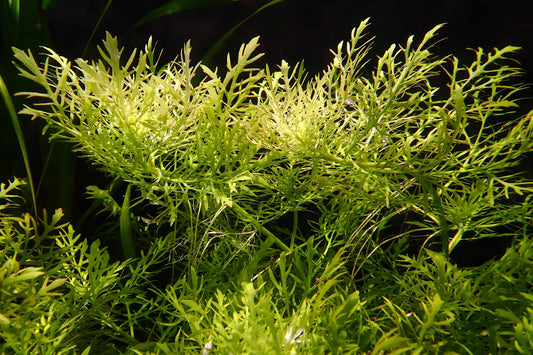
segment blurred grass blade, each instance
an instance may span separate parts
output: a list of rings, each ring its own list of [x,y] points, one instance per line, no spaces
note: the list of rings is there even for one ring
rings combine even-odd
[[[92,32],[84,48],[81,56],[82,58],[84,57],[93,38],[103,18],[107,12],[112,2],[112,0],[108,0],[107,4],[94,27]]]
[[[165,4],[158,7],[151,11],[134,25],[132,29],[134,29],[146,23],[154,20],[160,17],[167,16],[193,9],[198,8],[232,2],[233,0],[174,0],[168,2]]]
[[[17,114],[12,101],[10,95],[2,77],[0,75],[0,92],[7,109],[13,125],[21,151],[25,166],[30,186],[31,192],[34,211],[35,215],[37,215],[37,208],[36,197],[33,180],[30,167],[29,159],[21,127],[18,121]]]
[[[134,258],[135,254],[133,242],[132,229],[130,215],[130,201],[131,185],[128,185],[125,196],[123,204],[121,209],[120,220],[120,227],[121,241],[124,258]]]
[[[227,32],[213,45],[202,59],[203,64],[209,63],[217,51],[221,49],[225,43],[237,29],[264,9],[281,2],[285,0],[272,0],[255,11],[250,15],[241,21]]]
[[[20,14],[20,2],[17,0],[13,0],[15,1],[10,1],[9,4],[13,18],[18,27],[19,18]]]
[[[43,0],[41,6],[42,9],[45,10],[49,10],[49,9],[55,2],[55,0]]]
[[[0,38],[3,41],[2,45],[7,53],[10,46],[13,42],[13,39],[18,39],[19,30],[20,8],[20,3],[16,0],[8,2],[4,0],[0,2],[0,31],[1,29]]]

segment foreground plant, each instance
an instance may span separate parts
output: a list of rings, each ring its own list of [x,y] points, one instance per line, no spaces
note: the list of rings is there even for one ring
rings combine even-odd
[[[28,213],[21,215],[13,209],[20,200],[18,188],[24,184],[16,179],[9,184],[0,186],[0,353],[109,354],[173,354],[187,352],[207,354],[254,353],[260,354],[381,353],[392,351],[399,354],[424,353],[528,353],[533,340],[533,329],[530,322],[533,279],[533,239],[524,236],[501,259],[471,270],[460,270],[437,252],[416,259],[403,257],[400,261],[405,271],[384,268],[382,263],[363,265],[374,276],[357,283],[348,274],[347,251],[352,246],[329,252],[323,239],[311,240],[289,252],[271,253],[278,256],[267,268],[256,268],[246,257],[233,259],[224,276],[216,266],[227,262],[225,253],[178,276],[174,282],[162,285],[160,277],[171,267],[168,257],[175,248],[174,237],[159,238],[135,261],[110,262],[110,256],[97,240],[90,245],[67,224],[60,223],[61,210],[38,222]]]
[[[135,264],[128,262],[110,262],[110,256],[98,240],[90,244],[73,230],[70,224],[61,222],[62,212],[58,209],[51,217],[44,211],[42,220],[38,221],[29,213],[14,215],[21,207],[20,189],[25,183],[17,178],[8,184],[0,183],[0,354],[64,354],[121,353],[129,345],[139,343],[136,337],[141,338],[150,332],[150,323],[145,322],[153,316],[152,311],[161,312],[158,308],[146,301],[146,295],[155,266],[166,259],[168,251],[173,248],[172,239],[162,238],[152,245]]]

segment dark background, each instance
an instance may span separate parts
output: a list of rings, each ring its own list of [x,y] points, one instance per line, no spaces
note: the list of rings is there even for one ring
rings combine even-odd
[[[303,59],[311,72],[319,72],[332,60],[328,49],[335,48],[339,41],[347,39],[351,30],[367,17],[371,19],[370,35],[376,36],[375,44],[376,54],[382,53],[392,43],[404,44],[410,34],[420,38],[435,25],[446,23],[446,27],[440,31],[440,38],[444,39],[435,50],[440,54],[452,53],[465,60],[469,59],[467,48],[481,47],[487,50],[508,45],[523,47],[518,59],[528,72],[526,82],[533,82],[533,26],[532,13],[527,1],[475,0],[423,1],[372,1],[342,0],[318,1],[286,0],[262,11],[237,30],[217,58],[224,60],[227,50],[233,52],[243,43],[257,35],[261,36],[261,48],[268,63],[275,64],[284,59],[293,64]],[[92,43],[93,47],[101,42],[106,30],[117,37],[127,47],[142,47],[151,34],[165,54],[162,60],[171,61],[187,40],[191,40],[193,51],[198,60],[224,33],[267,1],[249,0],[216,5],[160,18],[131,31],[133,25],[151,10],[167,1],[134,2],[123,0],[113,2],[102,22]],[[107,1],[58,0],[48,13],[51,43],[55,50],[70,57],[79,56]]]

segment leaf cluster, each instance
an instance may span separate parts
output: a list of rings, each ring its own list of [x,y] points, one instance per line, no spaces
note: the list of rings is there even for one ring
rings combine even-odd
[[[322,228],[338,229],[333,232],[356,241],[367,231],[357,229],[369,215],[373,225],[386,223],[393,215],[409,212],[417,217],[417,233],[426,233],[428,240],[438,236],[445,255],[470,231],[480,238],[494,235],[494,226],[513,223],[530,225],[531,200],[505,203],[505,213],[499,208],[501,201],[531,192],[533,184],[511,170],[532,147],[532,114],[507,122],[517,104],[514,95],[519,89],[507,83],[521,71],[507,64],[516,47],[506,47],[488,54],[478,48],[473,64],[461,67],[456,57],[438,59],[430,52],[431,42],[440,25],[429,31],[417,46],[411,36],[404,47],[393,45],[379,58],[369,78],[360,75],[371,42],[363,39],[368,20],[352,32],[350,41],[338,45],[331,65],[321,74],[309,80],[300,64],[292,68],[285,61],[275,70],[254,68],[251,64],[262,55],[255,53],[258,37],[242,46],[234,62],[228,55],[225,75],[200,64],[192,65],[188,43],[177,60],[158,70],[151,39],[137,57],[135,51],[124,61],[116,39],[108,34],[100,51],[102,60],[90,63],[78,58],[74,63],[49,49],[44,64],[39,65],[31,54],[15,49],[15,56],[21,75],[43,86],[44,93],[24,93],[40,101],[21,112],[44,119],[52,132],[51,137],[73,141],[79,151],[108,173],[136,187],[141,199],[159,208],[151,220],[176,226],[181,231],[196,229],[195,236],[186,240],[199,251],[209,243],[208,233],[244,230],[263,235],[286,250],[288,242],[279,238],[267,228],[267,223],[312,206],[320,211]],[[434,78],[447,79],[446,87],[433,86]]]
[[[521,71],[510,60],[517,47],[507,47],[488,53],[479,48],[471,65],[461,65],[456,57],[437,58],[430,50],[438,25],[417,44],[411,36],[404,46],[393,45],[375,62],[368,76],[363,75],[371,42],[364,33],[369,21],[364,21],[333,52],[333,61],[322,73],[310,78],[301,64],[254,68],[258,37],[241,47],[235,59],[228,55],[225,71],[191,63],[189,43],[173,63],[160,67],[151,39],[143,50],[124,57],[115,37],[107,34],[98,61],[69,60],[48,49],[40,65],[31,52],[14,49],[19,74],[39,84],[44,91],[22,93],[30,98],[22,113],[44,120],[51,138],[72,141],[78,152],[115,179],[109,188],[87,188],[118,219],[115,238],[120,239],[125,261],[114,261],[97,239],[91,244],[74,233],[72,226],[59,224],[60,212],[38,222],[30,216],[2,215],[3,271],[1,318],[6,349],[21,353],[38,344],[69,353],[107,350],[111,353],[166,354],[183,352],[220,353],[421,353],[528,352],[532,342],[531,273],[532,182],[518,169],[521,158],[533,148],[533,112],[515,118],[518,87],[512,84]],[[450,263],[449,254],[463,239],[492,237],[513,235],[516,241],[503,258],[468,271]],[[389,244],[391,238],[408,244],[420,235],[424,240],[417,256],[404,256],[403,243]],[[17,180],[6,188],[2,185],[0,197],[15,199],[11,192],[21,183]],[[430,251],[437,244],[442,253]]]
[[[502,259],[471,269],[460,269],[448,261],[439,253],[429,252],[418,258],[403,257],[398,261],[404,268],[384,269],[381,263],[364,265],[373,276],[359,283],[349,276],[346,257],[348,247],[329,252],[321,240],[311,240],[291,253],[281,252],[273,262],[260,267],[243,259],[234,259],[232,263],[236,271],[222,279],[215,264],[223,260],[222,256],[183,273],[171,284],[161,287],[154,281],[168,266],[168,255],[176,240],[162,237],[135,261],[110,262],[108,253],[96,241],[90,245],[67,224],[60,223],[61,214],[59,210],[39,224],[28,214],[18,218],[4,213],[0,218],[0,315],[0,353],[108,354],[243,353],[257,354],[378,353],[519,353],[528,354],[533,336],[531,321],[533,240],[525,236],[508,250]],[[18,197],[17,189],[24,183],[16,179],[0,190],[3,206],[11,206]]]

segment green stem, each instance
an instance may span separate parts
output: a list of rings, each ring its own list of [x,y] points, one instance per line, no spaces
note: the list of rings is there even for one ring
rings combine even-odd
[[[5,84],[2,77],[0,75],[0,92],[5,104],[12,122],[19,145],[22,156],[24,161],[25,167],[27,174],[31,192],[34,212],[36,217],[38,212],[37,207],[36,196],[33,179],[30,167],[29,159],[21,127],[17,117],[17,114],[12,101],[6,85]]]
[[[291,249],[270,231],[262,225],[253,217],[245,210],[236,203],[232,202],[232,207],[245,221],[249,222],[260,232],[267,236],[267,240],[265,241],[264,248],[268,248],[274,243],[278,245],[283,250],[289,253]]]
[[[93,38],[103,18],[107,12],[112,2],[112,0],[108,0],[107,4],[99,18],[84,48],[81,56],[82,58],[84,57]]]
[[[131,185],[128,185],[125,196],[123,204],[121,209],[120,220],[120,227],[121,241],[123,253],[126,259],[135,257],[135,251],[133,241],[132,229],[131,225],[130,206],[130,199]]]
[[[449,256],[449,227],[445,216],[440,197],[431,183],[424,176],[416,174],[419,176],[415,176],[420,182],[425,190],[429,193],[433,201],[433,205],[436,209],[439,221],[439,226],[441,238],[442,253],[447,259]]]

